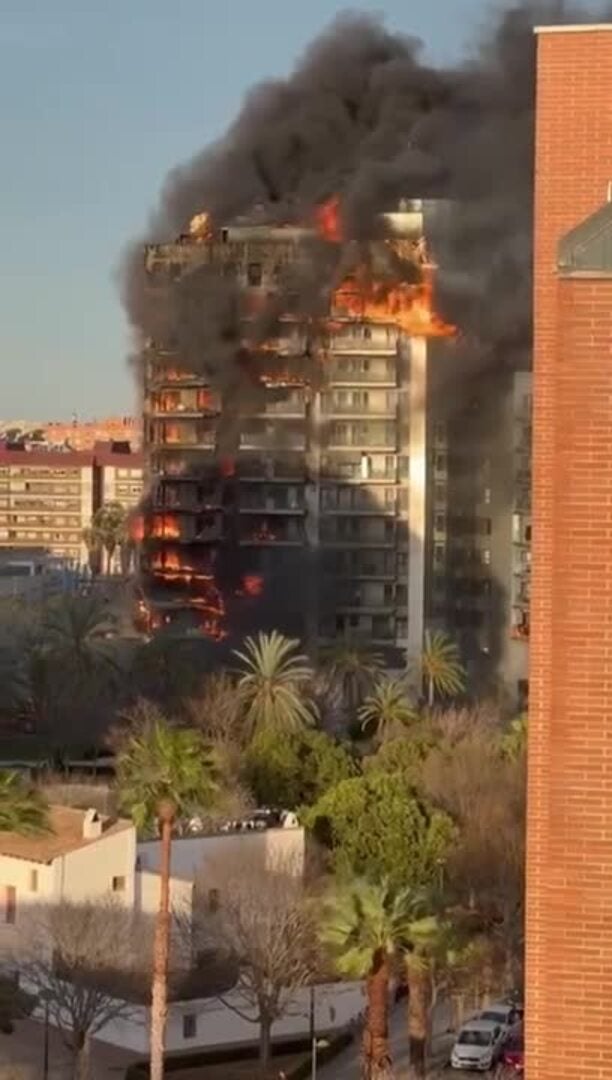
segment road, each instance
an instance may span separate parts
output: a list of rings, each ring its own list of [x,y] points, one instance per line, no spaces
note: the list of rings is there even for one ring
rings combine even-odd
[[[390,1021],[390,1035],[396,1080],[409,1080],[409,1050],[406,1003],[401,1001],[393,1010]],[[317,1080],[361,1080],[360,1063],[360,1040],[356,1039],[348,1048],[326,1065],[318,1069]],[[437,1054],[441,1054],[448,1060],[445,1050],[449,1053],[452,1040],[442,1033],[434,1042]],[[438,1023],[438,1029],[444,1032],[444,1023]],[[444,1075],[444,1069],[440,1075]]]

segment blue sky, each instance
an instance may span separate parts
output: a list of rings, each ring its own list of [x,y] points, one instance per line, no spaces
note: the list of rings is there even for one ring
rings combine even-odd
[[[221,132],[237,110],[247,89],[261,78],[287,73],[304,46],[345,4],[319,0],[0,0],[0,214],[3,243],[0,332],[3,374],[0,417],[58,418],[132,412],[136,407],[134,390],[124,362],[130,341],[113,277],[123,245],[141,231],[168,169],[187,158]],[[389,27],[423,37],[430,54],[440,59],[458,54],[485,10],[483,0],[387,0],[386,5],[352,3],[352,9],[382,12]]]

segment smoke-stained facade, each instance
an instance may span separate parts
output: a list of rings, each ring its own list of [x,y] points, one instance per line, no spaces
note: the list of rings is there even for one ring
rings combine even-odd
[[[224,637],[251,605],[260,624],[272,616],[274,624],[322,645],[342,639],[366,641],[394,653],[414,656],[420,650],[425,614],[424,578],[427,553],[427,368],[431,355],[451,347],[455,331],[436,316],[431,304],[432,268],[424,240],[425,219],[435,217],[435,207],[416,201],[387,216],[385,240],[371,244],[365,269],[348,274],[329,298],[326,312],[318,299],[316,315],[307,316],[278,307],[281,274],[299,277],[301,260],[309,260],[312,230],[244,222],[215,229],[205,215],[194,218],[191,230],[172,244],[149,246],[144,263],[159,303],[178,281],[189,288],[189,275],[205,271],[207,282],[232,280],[244,362],[257,370],[257,384],[249,392],[212,380],[200,358],[197,370],[187,370],[176,342],[151,342],[145,358],[145,439],[151,463],[150,504],[146,515],[143,570],[158,621],[194,622],[211,637]],[[337,207],[331,203],[318,214],[316,229],[328,245],[339,246]],[[263,312],[279,309],[272,338],[259,338]],[[396,280],[371,277],[370,265],[403,267]]]

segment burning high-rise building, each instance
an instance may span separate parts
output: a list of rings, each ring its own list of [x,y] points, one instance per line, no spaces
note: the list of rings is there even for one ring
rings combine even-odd
[[[385,238],[368,246],[367,259],[343,276],[324,308],[319,298],[311,305],[316,314],[291,313],[291,288],[278,279],[296,277],[307,246],[318,232],[332,247],[340,240],[333,202],[316,215],[315,229],[241,222],[213,229],[205,216],[194,219],[191,231],[174,243],[147,247],[146,270],[162,304],[164,290],[205,269],[211,281],[231,279],[239,306],[242,364],[253,373],[252,393],[211,381],[204,354],[195,370],[186,370],[184,357],[171,340],[151,342],[145,365],[145,439],[151,466],[150,506],[146,521],[144,568],[151,598],[161,620],[180,620],[194,615],[212,637],[226,633],[225,608],[238,595],[260,599],[262,611],[274,607],[276,624],[299,630],[313,642],[359,639],[414,655],[421,649],[424,620],[424,584],[428,537],[427,438],[427,365],[430,352],[447,347],[454,330],[435,315],[431,293],[432,274],[424,239],[433,205],[414,201],[384,219]],[[279,290],[282,298],[272,337],[264,338],[257,321],[264,306],[274,306]],[[401,268],[390,278],[389,250]],[[224,426],[224,409],[231,412],[231,424]]]

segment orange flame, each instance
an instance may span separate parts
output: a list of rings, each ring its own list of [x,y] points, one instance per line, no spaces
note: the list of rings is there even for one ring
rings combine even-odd
[[[335,195],[315,209],[315,218],[318,230],[321,236],[327,241],[331,243],[341,243],[343,238],[340,209],[340,201],[339,196]]]
[[[263,522],[252,534],[252,539],[260,541],[274,541],[277,537],[267,522]]]
[[[243,577],[242,585],[244,594],[252,597],[256,597],[262,595],[264,586],[263,577],[257,574],[248,574]]]
[[[152,536],[156,538],[161,538],[178,539],[180,536],[180,529],[178,521],[174,515],[166,514],[155,514],[152,520]]]
[[[424,272],[423,282],[416,285],[400,283],[391,286],[353,277],[347,278],[333,294],[332,305],[332,318],[347,318],[379,324],[392,324],[411,336],[437,337],[453,337],[456,333],[456,327],[446,323],[436,314],[433,301],[433,279],[431,273]]]

